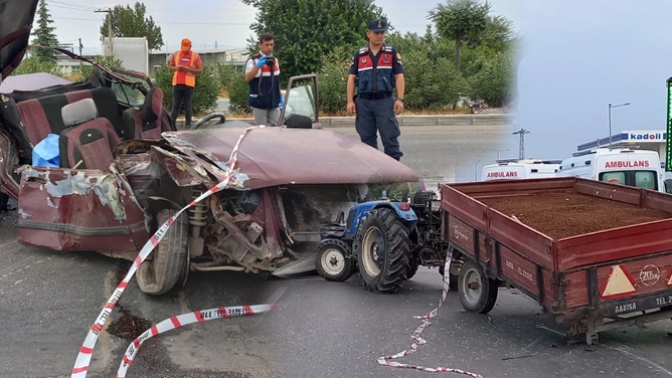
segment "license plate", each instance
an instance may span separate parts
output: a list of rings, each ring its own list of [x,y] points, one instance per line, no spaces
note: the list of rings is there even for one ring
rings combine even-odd
[[[659,306],[663,307],[672,305],[672,295],[666,295],[668,296],[664,296],[658,297],[656,299],[656,305]]]
[[[664,294],[652,295],[647,297],[634,299],[627,301],[622,301],[614,304],[610,304],[604,308],[608,311],[609,315],[622,315],[634,312],[638,312],[663,307],[672,306],[672,293],[668,292]]]

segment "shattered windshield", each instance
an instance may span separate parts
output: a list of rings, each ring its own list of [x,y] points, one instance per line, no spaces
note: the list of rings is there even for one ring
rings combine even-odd
[[[142,90],[129,86],[128,84],[112,78],[112,88],[119,102],[132,106],[140,106],[144,104],[145,98],[145,94],[142,92],[148,92],[150,88],[149,84],[146,79],[133,76],[117,71],[114,73],[133,83],[138,83],[142,84]]]
[[[296,114],[310,117],[313,122],[317,121],[315,100],[314,91],[310,81],[306,80],[291,88],[285,95],[285,98],[287,102],[287,107],[285,115],[285,119],[288,119],[291,115]]]

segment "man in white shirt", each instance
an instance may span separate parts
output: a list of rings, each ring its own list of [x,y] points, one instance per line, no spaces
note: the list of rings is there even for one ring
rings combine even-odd
[[[245,78],[249,85],[249,91],[248,104],[252,109],[256,125],[278,126],[281,96],[280,89],[280,70],[277,58],[272,56],[274,45],[274,38],[272,34],[267,33],[260,36],[259,43],[259,52],[248,59],[246,66],[246,73]]]

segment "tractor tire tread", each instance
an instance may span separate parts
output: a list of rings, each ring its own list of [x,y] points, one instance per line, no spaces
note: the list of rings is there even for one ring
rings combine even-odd
[[[394,210],[387,208],[379,208],[371,211],[366,219],[358,229],[355,241],[356,248],[352,248],[356,251],[358,257],[359,273],[365,288],[370,291],[382,293],[394,293],[398,291],[403,281],[407,280],[407,275],[411,270],[410,264],[412,245],[409,235],[409,231],[400,221],[397,214]],[[387,245],[384,264],[379,275],[375,277],[369,277],[362,266],[361,240],[365,230],[372,226],[377,226],[386,237]]]
[[[351,250],[348,244],[341,240],[333,238],[327,238],[329,239],[322,240],[318,248],[318,253],[316,257],[316,270],[319,276],[328,281],[343,282],[347,280],[356,272],[357,268],[356,260],[352,256]],[[345,260],[345,266],[344,271],[337,275],[328,275],[321,264],[321,257],[323,252],[323,248],[329,245],[335,245],[343,252]]]

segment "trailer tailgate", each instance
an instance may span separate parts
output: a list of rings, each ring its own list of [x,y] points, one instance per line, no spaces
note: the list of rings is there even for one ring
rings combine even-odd
[[[566,307],[573,308],[587,306],[605,316],[613,316],[665,307],[672,306],[672,251],[668,253],[614,262],[581,269],[578,271],[566,274],[567,284],[565,291]]]

